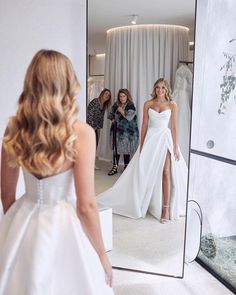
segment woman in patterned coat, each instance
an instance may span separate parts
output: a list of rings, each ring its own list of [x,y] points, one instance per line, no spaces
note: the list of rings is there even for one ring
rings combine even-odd
[[[139,133],[137,121],[136,109],[134,105],[133,100],[130,93],[127,89],[119,89],[117,97],[117,101],[113,105],[108,117],[112,121],[111,132],[112,143],[113,151],[113,166],[108,175],[115,175],[118,171],[118,167],[120,156],[122,153],[124,157],[124,169],[126,168],[130,160],[130,155],[134,154],[138,146],[139,140]]]
[[[96,143],[98,146],[100,131],[103,127],[104,115],[105,111],[108,107],[110,103],[111,99],[111,93],[109,89],[105,88],[104,88],[100,94],[98,98],[94,98],[89,104],[87,108],[87,123],[95,130],[96,136]]]

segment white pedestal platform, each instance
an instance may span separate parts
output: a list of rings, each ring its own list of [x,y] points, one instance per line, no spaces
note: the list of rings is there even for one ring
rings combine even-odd
[[[113,242],[112,217],[112,208],[106,207],[102,207],[98,206],[99,211],[100,221],[102,233],[103,240],[106,252],[112,250],[113,246]]]

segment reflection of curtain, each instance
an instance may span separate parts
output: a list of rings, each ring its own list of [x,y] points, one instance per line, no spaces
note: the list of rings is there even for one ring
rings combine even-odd
[[[178,109],[178,139],[180,148],[184,158],[188,165],[189,147],[190,126],[191,110],[192,86],[192,73],[190,69],[185,65],[181,65],[176,72],[175,83],[173,94],[173,100],[177,103]]]
[[[102,90],[103,90],[104,86],[104,77],[102,76],[100,77],[90,77],[88,80],[88,99],[87,104],[93,99],[98,97]]]
[[[105,87],[111,90],[113,103],[120,88],[129,88],[134,101],[137,111],[139,126],[141,125],[142,117],[142,112],[144,101],[150,98],[150,94],[154,83],[159,77],[165,77],[173,85],[175,74],[179,60],[186,60],[188,57],[188,29],[179,26],[157,25],[139,25],[135,26],[116,28],[107,32],[107,41],[105,65]],[[107,159],[110,152],[108,137],[108,122],[104,123],[104,127],[100,138],[103,147],[97,155]]]

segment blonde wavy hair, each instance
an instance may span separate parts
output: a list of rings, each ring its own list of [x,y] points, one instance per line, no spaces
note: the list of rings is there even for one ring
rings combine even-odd
[[[165,78],[159,78],[154,84],[152,94],[151,92],[152,99],[155,99],[157,97],[156,93],[156,89],[159,83],[163,83],[166,91],[165,99],[168,101],[172,101],[172,92],[168,82]]]
[[[76,138],[73,127],[78,118],[78,109],[76,97],[79,89],[79,83],[70,60],[64,54],[51,50],[40,50],[33,58],[27,70],[24,82],[23,91],[19,98],[17,111],[15,116],[11,117],[7,129],[3,142],[4,148],[9,157],[9,165],[13,167],[19,165],[32,173],[39,175],[46,176],[56,172],[59,172],[66,160],[73,161],[75,157],[74,142]]]

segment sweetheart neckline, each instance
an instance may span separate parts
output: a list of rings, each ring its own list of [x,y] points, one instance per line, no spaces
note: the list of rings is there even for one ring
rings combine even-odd
[[[72,170],[72,167],[66,170],[53,175],[48,176],[41,178],[42,179],[36,177],[35,175],[30,172],[26,170],[23,171],[27,173],[30,175],[38,181],[41,181],[51,178],[58,176],[60,176],[67,173]]]
[[[159,114],[160,114],[166,111],[171,111],[171,109],[169,108],[164,110],[160,112],[157,111],[150,107],[149,109],[150,109]]]

